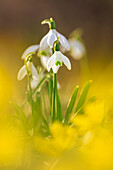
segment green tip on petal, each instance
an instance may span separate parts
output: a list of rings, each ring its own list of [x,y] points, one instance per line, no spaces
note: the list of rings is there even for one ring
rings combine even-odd
[[[55,64],[56,66],[60,65],[58,66],[62,66],[62,63],[59,61],[58,60]]]
[[[45,51],[41,51],[41,55],[43,56],[47,56],[47,52]]]

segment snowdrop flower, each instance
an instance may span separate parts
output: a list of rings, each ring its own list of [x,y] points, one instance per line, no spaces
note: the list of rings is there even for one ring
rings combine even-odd
[[[31,82],[31,87],[32,89],[36,88],[39,83],[45,75],[44,72],[44,70],[43,69],[39,67],[38,70],[38,79],[37,80],[35,79],[31,79],[30,84]],[[40,87],[39,92],[41,89]]]
[[[31,83],[31,87],[32,89],[36,88],[39,82],[39,80],[35,80],[33,79],[29,82]],[[28,87],[29,89],[29,86]]]
[[[40,76],[40,80],[39,81],[39,77],[37,80],[31,79],[30,84],[31,82],[31,87],[32,89],[36,88],[39,82],[45,75],[43,71]],[[60,83],[57,81],[57,88],[60,89],[61,87]],[[41,89],[40,87],[39,92]],[[28,88],[29,90],[29,85]]]
[[[43,57],[42,55],[40,59],[42,64],[45,69],[47,69],[47,63],[50,57],[46,56],[43,55]]]
[[[71,47],[70,53],[72,57],[76,60],[80,60],[85,54],[86,50],[85,52],[85,48],[83,44],[81,44],[83,43],[78,40],[74,39],[69,39],[70,49]]]
[[[25,59],[26,55],[32,52],[34,52],[38,51],[39,47],[39,45],[33,45],[29,47],[23,52],[25,53],[23,53],[21,58],[24,59]]]
[[[47,63],[47,67],[48,73],[52,67],[53,72],[56,73],[57,73],[60,66],[62,66],[62,64],[63,62],[70,71],[71,69],[71,65],[70,60],[59,51],[60,49],[58,42],[58,41],[59,40],[55,41],[53,46],[54,48],[55,53],[54,51],[54,53],[49,59]]]
[[[38,52],[38,54],[37,54],[40,58],[41,63],[45,70],[46,68],[47,70],[47,64],[48,60],[52,54],[52,49],[48,48],[45,49],[47,50],[43,50],[39,49]]]
[[[66,49],[68,52],[70,49],[70,47],[68,42],[66,38],[62,35],[56,31],[55,27],[55,23],[52,18],[48,19],[47,19],[43,21],[42,20],[42,24],[47,24],[45,23],[49,24],[49,28],[50,28],[49,32],[43,37],[40,43],[40,48],[43,50],[47,48],[49,46],[51,49],[53,46],[53,44],[57,39],[59,36],[59,41],[62,47]]]
[[[60,83],[57,81],[57,89],[60,89],[61,87]]]
[[[21,80],[27,75],[32,75],[32,77],[34,80],[38,80],[38,74],[36,69],[32,62],[32,54],[34,53],[31,53],[27,55],[25,59],[25,65],[23,66],[22,67],[19,71],[18,74],[17,78],[19,79],[17,80]]]

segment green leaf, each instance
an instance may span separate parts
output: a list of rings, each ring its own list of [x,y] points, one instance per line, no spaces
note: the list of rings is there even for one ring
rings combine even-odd
[[[43,86],[43,85],[50,76],[48,73],[46,76],[45,75],[34,90],[33,89],[32,96],[37,92],[37,89],[38,91],[40,87]],[[29,96],[27,96],[27,101],[26,99],[24,103],[21,107],[21,108],[25,108],[24,107],[27,103],[29,100],[28,101],[29,97],[28,99]]]
[[[50,103],[50,118],[52,114],[52,96],[53,86],[53,82],[52,78],[49,78],[48,85],[48,90]]]
[[[42,136],[43,135],[45,137],[49,135],[50,135],[49,125],[46,119],[43,117],[42,121],[42,125],[40,131]]]
[[[79,86],[76,86],[73,92],[68,104],[66,113],[64,123],[67,123],[69,120],[71,114],[75,105],[75,104],[77,97],[79,89]]]
[[[62,112],[60,99],[58,93],[58,92],[57,90],[56,96],[57,110],[57,121],[58,119],[61,123],[63,119],[63,117]]]
[[[29,126],[28,120],[21,108],[22,107],[20,107],[16,104],[12,102],[10,102],[11,105],[15,111],[16,115],[16,116],[22,123],[25,128],[26,131],[27,129],[27,133],[30,128],[30,124]]]
[[[42,112],[42,103],[41,96],[40,92],[37,92],[36,97],[36,101],[33,101],[33,126],[34,132],[35,134],[39,133],[43,133],[43,134],[45,137],[48,133],[49,135],[49,126],[47,121],[44,116]]]
[[[33,90],[32,95],[35,94],[35,93],[45,82],[50,76],[48,73],[46,76],[44,76],[35,89]]]
[[[75,112],[74,113],[78,112],[78,111],[84,104],[86,100],[86,98],[88,94],[89,89],[91,85],[91,82],[93,81],[89,80],[86,84],[80,95],[77,105],[75,109]]]
[[[89,98],[87,102],[88,103],[92,103],[96,101],[96,96],[93,96]]]
[[[39,130],[41,125],[42,119],[42,103],[41,99],[40,92],[37,92],[36,95],[36,100],[34,101],[32,101],[32,106],[33,120],[33,127],[35,130]]]

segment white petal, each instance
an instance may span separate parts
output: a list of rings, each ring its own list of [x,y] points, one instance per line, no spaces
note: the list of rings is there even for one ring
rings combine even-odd
[[[55,62],[55,54],[53,54],[49,59],[47,63],[47,67],[48,73],[53,66],[54,66]]]
[[[57,81],[57,88],[60,89],[61,87],[60,83]]]
[[[25,76],[27,73],[25,64],[19,71],[17,77],[18,80],[22,80]]]
[[[67,57],[62,54],[62,61],[66,66],[70,71],[71,69],[71,65],[70,61]]]
[[[54,63],[54,66],[52,68],[54,73],[57,73],[60,67],[59,64],[57,67]]]
[[[58,34],[60,44],[67,50],[68,50],[69,52],[70,48],[69,44],[66,38],[61,34],[57,32],[57,36]]]
[[[49,32],[41,39],[40,44],[40,50],[43,50],[47,48],[48,46],[47,41],[49,33]]]
[[[62,62],[62,53],[59,51],[55,51],[54,56],[55,54],[55,62],[59,61]]]
[[[85,48],[83,44],[81,42],[77,40],[69,40],[70,48],[71,46],[71,51],[70,52],[73,58],[77,60],[79,60],[84,56],[85,52]]]
[[[33,64],[32,62],[32,68],[31,73],[32,71],[32,77],[33,79],[38,81],[39,77],[38,76],[37,70]]]
[[[20,58],[25,59],[26,55],[32,52],[34,52],[38,50],[39,49],[39,45],[33,45],[29,47],[28,47],[22,55],[22,57]]]
[[[28,61],[27,64],[27,68],[30,73],[32,72],[32,62]]]
[[[44,68],[47,69],[47,63],[49,59],[49,57],[45,56],[41,56],[40,60],[41,58],[41,62]]]
[[[32,79],[30,83],[31,83],[31,88],[33,89],[38,85],[39,81],[37,81],[33,79]]]
[[[50,48],[53,48],[53,44],[57,39],[57,38],[56,34],[54,30],[50,30],[48,35],[47,42]]]

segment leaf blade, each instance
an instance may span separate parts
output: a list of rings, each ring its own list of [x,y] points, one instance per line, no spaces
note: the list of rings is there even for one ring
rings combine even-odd
[[[76,86],[73,92],[68,104],[65,118],[64,123],[67,123],[69,120],[69,118],[73,110],[77,97],[79,89],[79,86]]]
[[[83,104],[84,106],[85,101],[89,91],[92,81],[93,80],[89,80],[84,87],[81,93],[76,107],[75,110],[74,115],[82,106]]]

